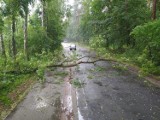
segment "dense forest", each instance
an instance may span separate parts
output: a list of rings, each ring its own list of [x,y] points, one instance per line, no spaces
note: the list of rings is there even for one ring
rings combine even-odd
[[[66,6],[63,0],[0,0],[0,112],[3,105],[9,105],[15,101],[15,99],[12,99],[9,95],[10,92],[16,89],[17,86],[23,84],[35,73],[43,80],[45,66],[55,62],[60,54],[62,49],[61,44],[62,40],[64,36],[64,31],[66,24],[63,20],[66,13]]]
[[[67,38],[83,43],[87,44],[93,48],[95,48],[99,52],[106,57],[115,58],[124,62],[130,62],[137,65],[142,68],[143,74],[153,73],[152,74],[160,75],[160,18],[160,0],[84,0],[79,2],[82,4],[80,9],[77,8],[76,16],[73,20],[72,24],[70,26]]]
[[[63,29],[62,25],[63,25],[62,19],[64,14],[63,13],[62,9],[63,5],[61,4],[64,2],[56,0],[52,1],[41,0],[40,2],[32,0],[21,0],[17,1],[9,0],[1,0],[1,10],[0,17],[1,25],[0,23],[1,45],[1,54],[4,58],[0,61],[5,64],[10,64],[8,63],[13,62],[12,66],[19,64],[20,59],[24,59],[24,61],[31,61],[35,56],[36,58],[36,54],[41,54],[42,52],[46,52],[48,53],[53,51],[60,47],[61,39],[63,35]],[[34,7],[34,3],[35,5],[36,3],[36,10],[30,9],[30,8]]]
[[[28,87],[34,81],[26,81],[33,77],[39,77],[42,83],[46,66],[56,63],[59,59],[63,59],[61,55],[63,47],[60,45],[64,38],[71,41],[81,43],[91,47],[102,57],[116,60],[124,63],[128,63],[140,67],[142,75],[152,74],[155,75],[160,76],[160,0],[75,0],[73,7],[64,3],[68,0],[0,0],[0,111],[14,103],[17,98],[16,94],[11,94],[18,86],[23,85]],[[16,91],[17,94],[21,94],[19,92]]]

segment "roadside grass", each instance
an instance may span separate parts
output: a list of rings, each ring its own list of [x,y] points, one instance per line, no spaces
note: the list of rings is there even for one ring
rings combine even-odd
[[[127,70],[126,66],[124,65],[119,64],[115,64],[111,66],[116,69],[120,70],[124,71],[122,70]]]
[[[72,55],[70,57],[71,60],[76,61],[78,56],[80,56],[75,52],[77,51],[72,51]]]
[[[121,64],[125,64],[129,67],[135,68],[138,72],[139,75],[142,76],[155,75],[153,76],[157,79],[155,80],[160,80],[160,66],[158,66],[154,65],[151,61],[147,61],[144,57],[143,55],[137,54],[137,51],[133,49],[130,49],[124,52],[124,51],[119,50],[115,50],[112,48],[107,49],[102,47],[102,48],[92,47],[94,46],[87,44],[89,43],[85,43],[81,42],[82,43],[76,43],[83,47],[84,45],[88,50],[92,50],[95,51],[97,55],[102,57],[105,58],[115,61],[116,61]],[[126,69],[128,69],[127,67]]]
[[[92,73],[94,72],[94,69],[89,69],[88,71]]]
[[[101,72],[106,70],[104,67],[98,66],[93,69],[90,69],[87,71],[92,72]]]
[[[6,104],[4,105],[8,106],[14,101],[11,101],[11,100],[8,95],[8,94],[18,87],[20,85],[26,81],[32,76],[34,75],[15,75],[9,74],[11,75],[5,75],[5,76],[1,74],[0,76],[1,80],[0,85],[0,103],[2,104]]]
[[[105,68],[98,66],[94,69],[96,72],[101,72],[107,70]]]
[[[64,77],[68,75],[68,73],[67,72],[63,72],[59,71],[54,73],[55,76],[59,76]]]
[[[59,84],[59,85],[63,83],[65,81],[61,79],[56,79],[54,82],[54,84]]]
[[[75,86],[77,88],[81,88],[86,84],[83,82],[81,83],[78,78],[77,79],[73,79],[71,82],[71,84]]]
[[[121,75],[122,73],[117,72],[113,72],[106,75],[110,78],[113,78]]]
[[[0,85],[0,119],[4,118],[8,113],[9,112],[13,109],[14,109],[17,104],[22,100],[25,95],[26,92],[30,87],[38,78],[35,74],[19,75],[15,75],[7,74],[9,75],[5,75],[5,78],[3,78],[4,76],[2,75],[0,76],[1,80]]]
[[[93,79],[93,75],[88,75],[87,78],[89,79]]]
[[[124,65],[119,64],[115,64],[113,65],[112,66],[112,67],[122,73],[126,71],[127,71],[127,67]]]

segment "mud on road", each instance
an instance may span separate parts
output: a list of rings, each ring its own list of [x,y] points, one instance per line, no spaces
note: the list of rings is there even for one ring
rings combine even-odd
[[[37,83],[22,102],[18,105],[16,109],[8,116],[6,120],[160,120],[160,89],[148,83],[145,79],[141,78],[134,74],[118,66],[118,64],[111,62],[96,62],[96,64],[80,64],[75,67],[65,68],[66,69],[61,68],[49,70],[46,70],[45,76],[46,80],[44,84]],[[65,43],[64,45],[64,53],[66,57],[72,56],[72,54],[76,54],[77,57],[88,56],[97,56],[94,52],[88,50],[81,47],[77,47],[77,52],[69,51],[69,44]],[[83,58],[84,61],[90,58]]]

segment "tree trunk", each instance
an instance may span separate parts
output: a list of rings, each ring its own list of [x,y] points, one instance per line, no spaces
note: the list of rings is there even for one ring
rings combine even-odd
[[[46,5],[46,1],[44,0],[41,1],[42,5],[42,27],[46,29],[44,30],[47,30],[47,23],[46,10],[47,6]]]
[[[3,38],[3,34],[1,32],[0,36],[1,42],[2,54],[2,56],[6,58],[6,54],[4,44]]]
[[[125,27],[127,35],[131,34],[130,33],[130,26],[127,20],[125,26]],[[128,16],[128,0],[125,0],[125,6],[126,16]],[[127,40],[126,38],[126,44],[128,48],[131,44],[130,36],[128,36]]]
[[[12,16],[12,52],[14,60],[16,59],[17,49],[16,51],[16,46],[15,33],[15,29],[16,31],[15,26],[15,18],[16,17]]]
[[[152,15],[152,20],[155,20],[156,18],[156,8],[157,0],[153,0]]]
[[[27,12],[25,16],[24,29],[24,55],[26,60],[28,61],[29,60],[28,49],[28,15]]]
[[[45,27],[45,2],[46,1],[42,0],[42,27]]]

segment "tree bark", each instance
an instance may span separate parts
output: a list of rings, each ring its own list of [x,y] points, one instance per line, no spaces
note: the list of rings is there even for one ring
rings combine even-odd
[[[3,38],[3,33],[0,34],[1,44],[2,52],[2,56],[6,58],[6,54],[5,49]]]
[[[46,4],[45,0],[41,0],[42,6],[42,28],[43,26],[46,30]]]
[[[155,20],[156,18],[156,8],[157,0],[153,0],[152,15],[152,20]]]
[[[96,62],[103,61],[107,61],[118,62],[116,60],[108,59],[99,58],[99,59],[91,61],[80,61],[73,63],[68,64],[60,63],[62,64],[52,65],[46,66],[47,68],[58,67],[64,67],[62,68],[68,67],[72,67],[76,66],[80,64],[95,64]]]
[[[41,0],[42,8],[42,26],[45,30],[47,32],[48,31],[48,27],[46,26],[48,26],[48,22],[47,9],[47,5],[48,7],[46,0]]]
[[[28,49],[28,15],[26,12],[25,16],[24,29],[24,55],[26,60],[28,61],[29,60]]]
[[[12,16],[12,52],[14,60],[16,59],[17,49],[16,51],[16,46],[15,33],[16,28],[15,27],[15,18],[16,17]]]

